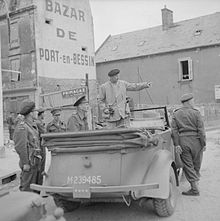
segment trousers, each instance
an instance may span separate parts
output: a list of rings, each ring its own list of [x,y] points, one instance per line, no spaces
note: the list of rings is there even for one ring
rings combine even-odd
[[[185,173],[186,178],[190,183],[193,182],[199,181],[199,177],[200,171],[203,155],[203,148],[201,145],[199,138],[196,136],[191,136],[187,135],[189,136],[181,136],[180,139],[180,145],[182,148],[182,152],[181,157],[183,164],[183,169]]]
[[[38,184],[39,176],[40,176],[40,172],[38,167],[34,166],[35,167],[30,167],[32,168],[28,171],[21,170],[23,171],[21,171],[20,180],[20,188],[19,186],[20,191],[25,191],[34,192],[34,191],[30,189],[30,184],[35,183],[33,184]]]

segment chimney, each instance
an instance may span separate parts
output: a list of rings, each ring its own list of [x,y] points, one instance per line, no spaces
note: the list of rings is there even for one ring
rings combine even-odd
[[[166,4],[162,10],[161,8],[162,16],[162,22],[163,30],[167,30],[169,28],[173,26],[173,11],[170,10],[166,8]]]

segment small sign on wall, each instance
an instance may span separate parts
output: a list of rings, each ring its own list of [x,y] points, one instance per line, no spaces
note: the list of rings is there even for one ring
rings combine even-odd
[[[218,100],[220,99],[220,85],[215,85],[215,99]]]
[[[64,98],[68,98],[73,97],[79,95],[85,95],[86,93],[86,87],[80,87],[82,88],[77,88],[70,90],[62,91],[62,97]]]

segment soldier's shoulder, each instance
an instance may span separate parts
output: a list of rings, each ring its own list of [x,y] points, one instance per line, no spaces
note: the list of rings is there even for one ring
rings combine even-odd
[[[199,116],[197,117],[201,117],[201,113],[199,109],[195,108],[192,108],[194,113],[194,115]]]
[[[72,113],[70,117],[71,119],[72,116],[76,116],[78,112],[79,111],[75,110],[73,111],[72,112]]]
[[[173,113],[178,112],[180,110],[182,110],[182,107],[177,107],[179,108],[175,108],[173,111]]]
[[[78,117],[77,118],[77,114],[73,113],[69,118],[68,120],[68,124],[69,122],[73,122],[77,121]]]
[[[26,123],[24,121],[20,121],[19,123],[18,121],[17,128],[19,130],[25,130],[27,127]]]

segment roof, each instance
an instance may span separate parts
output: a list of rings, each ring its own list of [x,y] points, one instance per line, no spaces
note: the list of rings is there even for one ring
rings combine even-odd
[[[157,54],[193,48],[198,47],[220,44],[220,12],[216,12],[216,13],[179,22],[175,23],[167,30],[162,30],[162,25],[146,29],[131,32],[112,36],[109,36],[96,52],[96,63],[100,63],[104,62],[124,59],[148,55]]]

